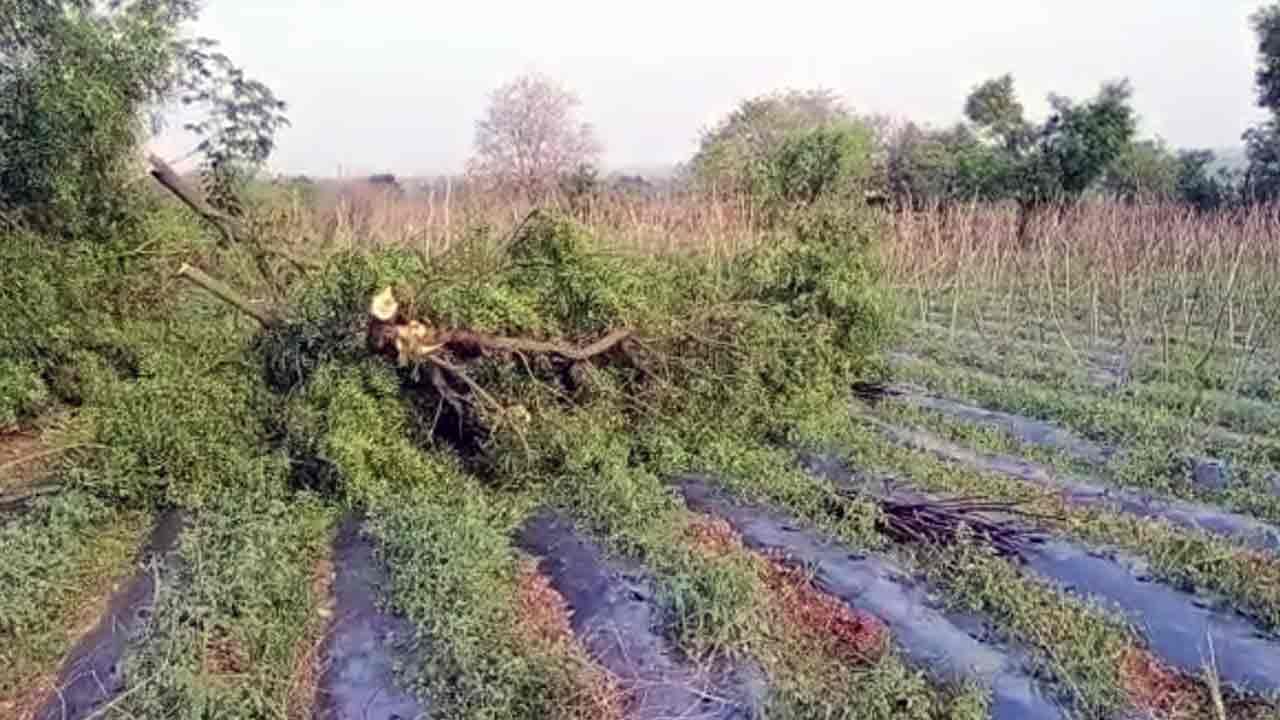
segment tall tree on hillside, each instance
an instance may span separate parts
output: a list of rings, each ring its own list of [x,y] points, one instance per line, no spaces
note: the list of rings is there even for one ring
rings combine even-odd
[[[1248,161],[1244,191],[1252,199],[1266,201],[1280,199],[1280,3],[1274,3],[1257,11],[1250,19],[1257,39],[1258,55],[1258,67],[1255,77],[1258,106],[1272,114],[1270,118],[1258,126],[1245,132],[1244,139]]]
[[[538,74],[526,74],[492,92],[485,116],[477,124],[474,155],[467,168],[471,175],[499,189],[521,193],[535,200],[541,200],[554,192],[562,179],[584,168],[597,164],[602,148],[591,125],[576,119],[580,101],[576,95],[548,77]]]

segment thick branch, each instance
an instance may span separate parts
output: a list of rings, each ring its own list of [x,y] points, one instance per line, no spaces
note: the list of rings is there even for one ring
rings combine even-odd
[[[184,262],[177,275],[204,289],[223,301],[258,321],[265,328],[271,327],[278,321],[275,313],[255,306],[253,303],[224,283],[208,275],[201,270]]]
[[[405,319],[391,289],[387,288],[375,295],[370,302],[368,338],[369,344],[374,351],[389,354],[393,349],[396,359],[403,365],[427,359],[441,349],[552,355],[569,361],[580,362],[608,352],[634,335],[630,329],[615,329],[596,341],[581,347],[527,338],[512,338],[465,330],[450,330],[438,331],[422,322]]]
[[[153,154],[149,159],[152,166],[151,175],[163,186],[176,196],[195,213],[215,227],[221,234],[226,244],[233,244],[244,239],[237,221],[211,207],[184,183],[174,170],[162,159]]]
[[[591,344],[581,347],[575,347],[551,342],[522,338],[512,338],[462,330],[447,331],[434,337],[434,343],[444,345],[478,349],[484,351],[538,353],[554,355],[573,361],[584,361],[609,351],[630,337],[633,331],[627,329],[615,329]]]
[[[15,493],[0,496],[0,511],[7,511],[22,507],[38,498],[60,493],[65,489],[63,485],[59,483],[27,487]]]

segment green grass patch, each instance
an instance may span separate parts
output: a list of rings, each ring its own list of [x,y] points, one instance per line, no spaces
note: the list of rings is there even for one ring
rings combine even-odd
[[[131,573],[148,520],[143,512],[120,512],[92,497],[78,492],[38,501],[21,515],[0,520],[0,662],[7,670],[0,674],[0,699],[29,689],[35,678],[57,671],[60,658],[76,641],[75,631],[89,630],[114,582]]]

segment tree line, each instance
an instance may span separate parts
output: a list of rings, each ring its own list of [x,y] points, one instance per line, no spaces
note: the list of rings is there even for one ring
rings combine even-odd
[[[1138,138],[1131,86],[1125,81],[1104,83],[1093,97],[1077,99],[1051,94],[1049,116],[1041,122],[1028,119],[1012,74],[978,83],[959,108],[964,118],[950,127],[934,128],[853,112],[836,94],[823,90],[788,90],[745,99],[714,126],[703,131],[696,153],[679,168],[682,186],[699,191],[747,194],[769,205],[807,204],[836,192],[876,198],[904,207],[976,202],[1011,202],[1026,210],[1101,194],[1130,202],[1175,201],[1205,210],[1280,199],[1280,2],[1273,2],[1250,17],[1258,49],[1257,102],[1269,117],[1243,136],[1246,166],[1229,170],[1207,149],[1173,149],[1160,140]],[[204,109],[187,128],[197,134],[205,188],[216,206],[235,214],[237,190],[262,167],[286,121],[285,106],[268,87],[248,77],[207,38],[186,38],[182,28],[200,12],[197,0],[135,0],[101,3],[85,0],[0,0],[0,216],[40,228],[104,234],[121,231],[129,214],[119,201],[135,172],[136,161],[162,110],[176,102]],[[606,184],[599,170],[603,145],[594,129],[580,119],[580,98],[550,78],[535,74],[520,77],[493,92],[485,115],[478,121],[468,176],[484,186],[541,200],[554,196],[574,201],[608,189],[631,192],[651,187],[639,177]]]
[[[1106,196],[1126,202],[1180,202],[1203,211],[1280,199],[1280,2],[1261,9],[1250,18],[1258,46],[1257,102],[1271,117],[1244,135],[1245,167],[1229,168],[1209,149],[1174,149],[1162,140],[1137,138],[1138,118],[1132,103],[1133,90],[1127,81],[1105,82],[1093,97],[1080,100],[1051,94],[1049,116],[1040,123],[1028,119],[1011,73],[977,84],[962,104],[963,120],[943,129],[854,113],[835,93],[825,90],[785,90],[743,100],[715,126],[703,131],[697,153],[681,167],[680,179],[698,190],[745,193],[767,202],[806,203],[825,193],[845,192],[886,199],[903,208],[974,202],[1013,202],[1025,210],[1076,201],[1087,196]],[[486,117],[479,122],[470,176],[536,197],[559,192],[570,197],[600,190],[598,166],[602,145],[590,126],[575,119],[578,97],[551,79],[537,74],[524,76],[495,92]]]

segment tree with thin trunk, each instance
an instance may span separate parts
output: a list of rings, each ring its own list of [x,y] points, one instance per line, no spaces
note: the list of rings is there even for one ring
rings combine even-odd
[[[585,166],[595,165],[603,149],[590,125],[576,117],[580,101],[576,95],[548,77],[538,74],[526,74],[493,91],[485,117],[477,123],[474,154],[467,171],[474,177],[497,189],[523,194],[534,200],[542,200],[554,192],[560,180]]]

